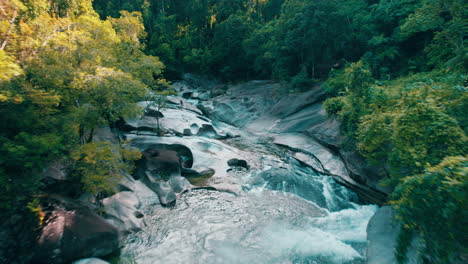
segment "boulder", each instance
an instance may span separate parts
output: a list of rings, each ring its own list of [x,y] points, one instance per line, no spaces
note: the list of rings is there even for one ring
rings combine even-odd
[[[267,113],[271,107],[275,104],[278,97],[275,92],[280,88],[280,84],[269,81],[252,81],[242,84],[230,86],[226,92],[226,93],[216,98],[213,102],[212,106],[208,104],[203,103],[202,111],[219,120],[238,127],[243,127],[251,123],[255,120],[263,113]]]
[[[391,206],[382,206],[369,221],[367,228],[367,239],[368,243],[367,250],[367,264],[393,264],[397,263],[395,256],[395,250],[397,241],[397,237],[400,231],[400,224],[394,218],[395,212]],[[416,256],[417,252],[414,241],[408,252],[407,259],[407,264],[416,264],[418,260]]]
[[[274,135],[274,143],[280,146],[283,146],[297,153],[293,156],[297,159],[307,164],[315,170],[325,174],[333,174],[345,178],[350,178],[345,165],[339,155],[340,154],[333,153],[329,148],[325,147],[312,138],[301,133],[285,133],[285,134]]]
[[[343,148],[340,148],[339,151],[341,155],[352,178],[361,183],[387,194],[391,193],[393,189],[389,186],[384,186],[380,184],[380,181],[386,177],[386,173],[382,167],[373,166],[368,163],[360,154],[355,151],[351,150],[347,150]]]
[[[211,177],[215,174],[215,170],[210,168],[210,169],[205,170],[200,172],[200,177]]]
[[[280,118],[284,118],[300,111],[308,106],[315,104],[322,101],[325,97],[326,94],[324,90],[316,86],[310,90],[303,93],[295,93],[289,94],[282,96],[270,110],[271,114],[275,116]]]
[[[180,159],[176,151],[164,149],[158,149],[150,148],[142,152],[142,160],[137,163],[141,165],[140,169],[143,169],[146,176],[148,180],[152,181],[156,181],[162,179],[168,179],[172,176],[176,176],[180,175],[181,171],[180,170],[181,166]]]
[[[144,101],[138,103],[139,106],[146,109],[143,116],[121,120],[119,127],[121,130],[129,132],[134,131],[138,131],[139,134],[144,131],[153,132],[157,132],[158,130],[182,135],[184,130],[190,128],[188,124],[196,123],[200,127],[204,124],[209,124],[210,122],[203,118],[200,118],[202,111],[184,99],[176,98],[170,99],[168,96],[168,103],[166,107],[158,110],[153,107],[146,108],[150,102]],[[196,131],[192,131],[193,134],[196,134]]]
[[[238,176],[227,173],[230,168],[226,161],[234,158],[239,159],[243,159],[248,160],[255,157],[250,153],[241,151],[218,140],[202,137],[186,137],[182,138],[176,137],[162,137],[138,136],[127,133],[127,139],[131,141],[131,145],[140,149],[145,150],[149,148],[169,148],[173,149],[177,148],[177,151],[181,157],[182,163],[184,168],[191,168],[196,171],[202,171],[211,168],[216,172],[212,177],[204,180],[203,185],[207,185],[224,190],[233,190],[237,193],[242,191],[240,180]],[[188,179],[193,183],[191,178]]]
[[[43,174],[45,178],[49,178],[56,181],[60,181],[69,180],[69,175],[67,171],[67,168],[69,164],[63,159],[64,160],[56,160],[51,163],[45,170]]]
[[[231,159],[227,161],[227,164],[231,167],[242,167],[246,169],[249,169],[249,167],[247,163],[247,161],[240,159],[233,158],[235,159]]]
[[[161,112],[151,108],[147,109],[146,108],[144,115],[147,116],[157,118],[163,118],[164,116]]]
[[[201,128],[200,127],[197,133],[197,136],[201,136],[211,138],[219,138],[221,137],[212,125],[208,124],[203,124]]]
[[[173,176],[175,177],[171,177],[168,182],[174,192],[179,193],[180,193],[191,188],[192,186],[189,181],[185,178],[180,176]]]
[[[186,136],[191,136],[192,134],[191,129],[187,128],[183,130],[183,135]]]
[[[76,259],[88,257],[105,256],[119,249],[119,233],[118,229],[93,212],[87,207],[63,198],[57,198],[55,197],[50,199],[49,205],[52,209],[39,236],[34,256],[35,263],[66,263]]]
[[[87,259],[83,259],[75,261],[71,264],[109,264],[109,263],[100,259],[96,258],[85,258]]]
[[[182,96],[185,100],[186,99],[192,98],[192,97],[194,93],[193,91],[185,91],[183,93],[182,91]]]
[[[118,139],[109,126],[105,126],[94,129],[94,132],[92,140],[95,141],[107,141],[111,142],[115,144],[119,144]]]
[[[158,181],[160,182],[151,183],[149,187],[153,190],[155,191],[159,198],[160,203],[164,206],[170,206],[175,205],[176,199],[176,195],[174,191],[169,183],[164,181]]]
[[[172,151],[176,153],[180,160],[180,165],[185,168],[191,168],[193,164],[193,155],[191,149],[186,146],[178,143],[174,144],[158,143],[160,142],[152,144],[148,144],[144,146],[144,150],[142,150],[143,154],[142,162],[151,158],[152,153],[160,151],[165,152],[169,155],[168,151]],[[145,153],[146,152],[149,154],[145,155]],[[173,156],[173,152],[170,155]],[[160,140],[163,141],[165,140]]]
[[[143,204],[148,205],[152,206],[156,204],[159,204],[159,200],[155,192],[151,190],[148,186],[139,180],[135,180],[131,175],[125,175],[125,177],[120,180],[118,187],[119,191],[123,192],[128,191],[132,192],[135,196],[136,195],[140,203],[145,203]]]
[[[196,186],[206,186],[207,184],[208,179],[209,179],[215,174],[215,170],[210,168],[210,169],[205,170],[200,172],[197,172],[193,170],[191,170],[195,172],[196,173],[186,174],[182,176],[187,177],[187,180],[192,184]]]
[[[105,218],[111,223],[117,227],[121,231],[125,233],[135,232],[141,230],[141,228],[145,226],[144,216],[138,209],[141,205],[141,204],[137,196],[133,192],[127,191],[122,191],[124,192],[119,192],[110,197],[103,199],[102,202],[106,215]]]
[[[181,171],[182,176],[185,177],[189,177],[187,178],[194,177],[199,177],[201,176],[199,172],[195,170],[186,168],[182,168]]]

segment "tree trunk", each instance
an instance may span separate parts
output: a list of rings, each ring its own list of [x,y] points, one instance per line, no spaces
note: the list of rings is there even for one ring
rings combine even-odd
[[[13,14],[13,16],[11,20],[10,19],[10,24],[5,36],[5,38],[1,46],[0,45],[0,50],[4,50],[8,41],[10,37],[11,32],[13,29],[14,23],[16,19],[17,15],[17,11],[15,10]]]

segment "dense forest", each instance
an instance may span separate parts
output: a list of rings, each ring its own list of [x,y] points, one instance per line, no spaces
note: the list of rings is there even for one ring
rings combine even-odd
[[[341,120],[343,134],[347,136],[347,148],[358,150],[370,162],[383,167],[388,175],[386,183],[394,189],[390,202],[397,211],[397,217],[403,223],[397,253],[399,261],[404,262],[407,249],[414,235],[421,240],[419,254],[422,263],[450,263],[467,252],[468,200],[467,138],[468,124],[467,66],[468,8],[464,0],[150,0],[7,0],[0,3],[0,207],[4,212],[15,211],[41,213],[37,198],[42,192],[41,173],[48,164],[60,158],[66,158],[82,190],[97,194],[111,192],[118,173],[122,169],[131,170],[130,162],[138,158],[140,154],[123,146],[92,142],[93,130],[104,125],[113,126],[121,117],[137,116],[140,110],[133,103],[145,99],[149,90],[160,92],[168,87],[168,80],[176,80],[186,73],[196,73],[227,82],[236,82],[253,79],[272,79],[285,84],[282,93],[306,91],[319,82],[329,94],[324,106],[329,114]]]

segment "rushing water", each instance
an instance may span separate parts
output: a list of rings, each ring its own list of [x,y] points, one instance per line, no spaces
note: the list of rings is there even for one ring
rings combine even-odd
[[[257,263],[365,263],[366,229],[368,221],[377,209],[375,205],[358,205],[356,194],[334,182],[332,178],[318,173],[293,161],[293,159],[276,165],[269,165],[245,174],[240,174],[243,192],[237,195],[227,192],[204,190],[194,190],[181,194],[174,208],[165,208],[158,206],[146,206],[147,214],[151,215],[148,225],[143,231],[130,236],[122,252],[122,262],[140,263]]]

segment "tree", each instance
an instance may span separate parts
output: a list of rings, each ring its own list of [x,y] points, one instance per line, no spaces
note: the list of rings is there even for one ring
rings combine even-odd
[[[167,81],[163,80],[158,80],[151,86],[152,90],[147,96],[145,101],[147,102],[144,112],[145,114],[149,114],[153,112],[152,116],[155,116],[157,121],[157,131],[158,136],[162,136],[162,132],[160,126],[160,119],[162,115],[161,111],[167,107],[167,96],[173,95],[177,94],[176,93],[173,88]]]
[[[111,194],[115,192],[118,183],[124,175],[123,172],[131,173],[133,169],[133,161],[141,158],[141,153],[137,150],[120,147],[106,141],[101,141],[99,142],[93,142],[82,145],[71,153],[71,157],[75,162],[75,169],[81,182],[83,185],[83,190],[96,195],[103,193]]]
[[[34,195],[40,193],[42,188],[41,179],[44,168],[51,162],[59,158],[69,158],[72,151],[86,145],[83,156],[111,158],[109,147],[103,146],[91,148],[94,127],[111,124],[121,117],[135,116],[142,110],[135,107],[134,103],[143,99],[149,85],[161,77],[164,66],[157,58],[143,54],[141,41],[145,34],[140,14],[133,12],[122,12],[119,18],[102,20],[92,8],[91,0],[53,1],[43,0],[31,1],[9,0],[0,4],[0,154],[0,180],[1,184],[0,207],[12,209],[25,207]],[[77,162],[87,168],[91,165],[78,158]],[[96,167],[96,176],[100,173]],[[92,175],[83,171],[83,175]]]
[[[466,69],[467,65],[466,32],[467,23],[464,0],[423,0],[421,6],[414,10],[407,18],[401,26],[402,37],[407,37],[415,34],[419,32],[435,32],[432,42],[426,49],[431,59],[429,62],[436,65],[444,62],[441,66],[443,66],[448,70],[462,68]]]
[[[460,252],[466,252],[467,239],[465,235],[468,231],[468,213],[466,206],[468,202],[468,158],[461,156],[446,157],[439,165],[427,168],[423,174],[407,177],[402,180],[395,190],[392,204],[396,210],[398,218],[402,224],[397,254],[399,263],[403,263],[406,257],[406,253],[413,237],[407,234],[416,234],[418,238],[418,250],[421,263],[453,263],[459,256]]]
[[[4,50],[0,50],[0,81],[5,81],[9,80],[14,77],[17,76],[21,75],[23,72],[19,65],[15,62],[13,57],[9,56]],[[4,100],[0,99],[0,101],[5,101],[6,99],[7,98],[2,99]]]

